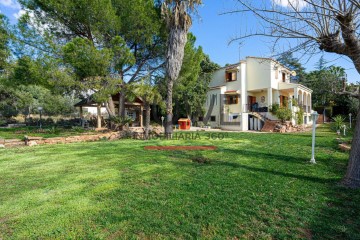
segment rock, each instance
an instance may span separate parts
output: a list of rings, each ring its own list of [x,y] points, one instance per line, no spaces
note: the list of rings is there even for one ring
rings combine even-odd
[[[36,140],[42,140],[43,138],[44,137],[39,137],[27,136],[27,138],[29,141]]]
[[[119,135],[117,134],[112,134],[109,138],[109,140],[114,140],[119,139]]]
[[[280,130],[280,133],[285,133],[287,129],[286,126],[282,126]]]
[[[348,145],[343,143],[344,144],[339,144],[339,146],[340,150],[345,151],[350,151],[351,149],[352,148]]]
[[[36,141],[29,141],[28,144],[29,148],[30,147],[38,145]]]
[[[0,144],[0,148],[5,148],[5,145],[4,144]]]
[[[163,128],[161,127],[155,127],[152,129],[152,133],[158,136],[162,134],[163,132]]]

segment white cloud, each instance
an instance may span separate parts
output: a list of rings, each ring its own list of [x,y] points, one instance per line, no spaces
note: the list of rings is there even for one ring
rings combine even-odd
[[[20,9],[20,4],[15,0],[0,0],[0,5],[4,5],[3,6],[15,9]]]
[[[17,19],[18,19],[26,13],[26,11],[21,9],[22,10],[20,10],[16,13],[13,14],[13,16]]]
[[[307,2],[306,2],[303,0],[272,0],[273,3],[277,5],[279,5],[283,7],[288,7],[290,8],[295,7],[295,8],[300,10],[307,6]]]

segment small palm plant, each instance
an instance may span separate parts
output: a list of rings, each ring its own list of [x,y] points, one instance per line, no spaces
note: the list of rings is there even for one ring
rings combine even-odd
[[[334,123],[333,122],[334,127],[336,130],[337,131],[341,131],[339,130],[343,127],[345,120],[345,118],[343,116],[339,115],[336,116],[332,119]]]
[[[145,139],[149,139],[150,119],[150,105],[154,103],[158,104],[162,101],[162,97],[158,90],[156,86],[152,85],[151,80],[149,79],[142,79],[144,80],[135,84],[134,85],[134,93],[139,97],[141,97],[144,103],[145,111],[146,112],[145,119],[145,127],[144,131],[145,135]]]

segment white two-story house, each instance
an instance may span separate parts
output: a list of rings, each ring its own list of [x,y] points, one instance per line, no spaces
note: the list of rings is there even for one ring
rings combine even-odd
[[[217,127],[228,130],[239,130],[243,131],[252,130],[261,130],[265,120],[278,120],[270,111],[271,107],[276,104],[290,108],[293,114],[292,120],[295,124],[296,112],[303,107],[304,124],[308,125],[312,124],[311,119],[312,104],[311,99],[312,90],[300,84],[290,83],[291,76],[296,74],[278,62],[270,58],[248,57],[246,59],[237,64],[231,65],[220,69],[213,74],[210,84],[205,105],[206,112],[203,121],[213,127]],[[296,98],[296,101],[291,100]]]

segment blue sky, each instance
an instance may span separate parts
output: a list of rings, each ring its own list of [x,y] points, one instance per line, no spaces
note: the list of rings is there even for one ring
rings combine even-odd
[[[197,44],[202,46],[205,53],[209,55],[211,59],[221,65],[228,63],[235,63],[247,56],[269,57],[273,54],[270,50],[272,45],[271,40],[263,37],[259,37],[248,39],[242,42],[241,47],[239,47],[239,41],[229,45],[229,40],[241,34],[256,28],[258,24],[254,17],[248,16],[246,17],[238,15],[219,15],[222,13],[236,8],[236,1],[232,0],[204,0],[204,5],[199,8],[199,16],[194,18],[191,30],[197,38]],[[341,57],[335,54],[324,53],[324,57],[328,61],[330,65],[334,64],[345,68],[350,82],[356,82],[360,80],[360,76],[354,68],[354,65],[345,57]],[[15,23],[17,18],[24,12],[20,9],[20,5],[14,0],[0,0],[0,11],[10,19],[11,23]],[[307,57],[300,59],[308,71],[313,70],[315,64],[318,60],[320,55],[309,58]],[[284,2],[284,0],[274,0],[272,1]],[[286,45],[280,48],[286,49]]]
[[[204,4],[199,10],[199,17],[193,20],[193,26],[191,30],[197,38],[197,44],[202,46],[205,53],[209,55],[212,60],[222,65],[229,63],[235,63],[239,61],[239,54],[242,60],[247,56],[269,57],[273,54],[270,50],[272,45],[271,39],[263,37],[256,37],[244,40],[239,50],[239,41],[228,45],[230,39],[246,32],[256,29],[258,22],[254,17],[246,17],[234,14],[232,15],[219,15],[222,13],[236,8],[236,1],[232,0],[203,0]],[[329,61],[329,65],[337,65],[345,68],[350,82],[356,82],[360,80],[360,76],[355,69],[353,64],[348,58],[340,56],[336,54],[324,53],[325,60]],[[300,58],[307,71],[314,70],[314,65],[319,59],[321,55],[310,57],[309,56]],[[288,46],[281,46],[279,47],[286,50]],[[283,0],[274,0],[272,1],[287,2]]]

